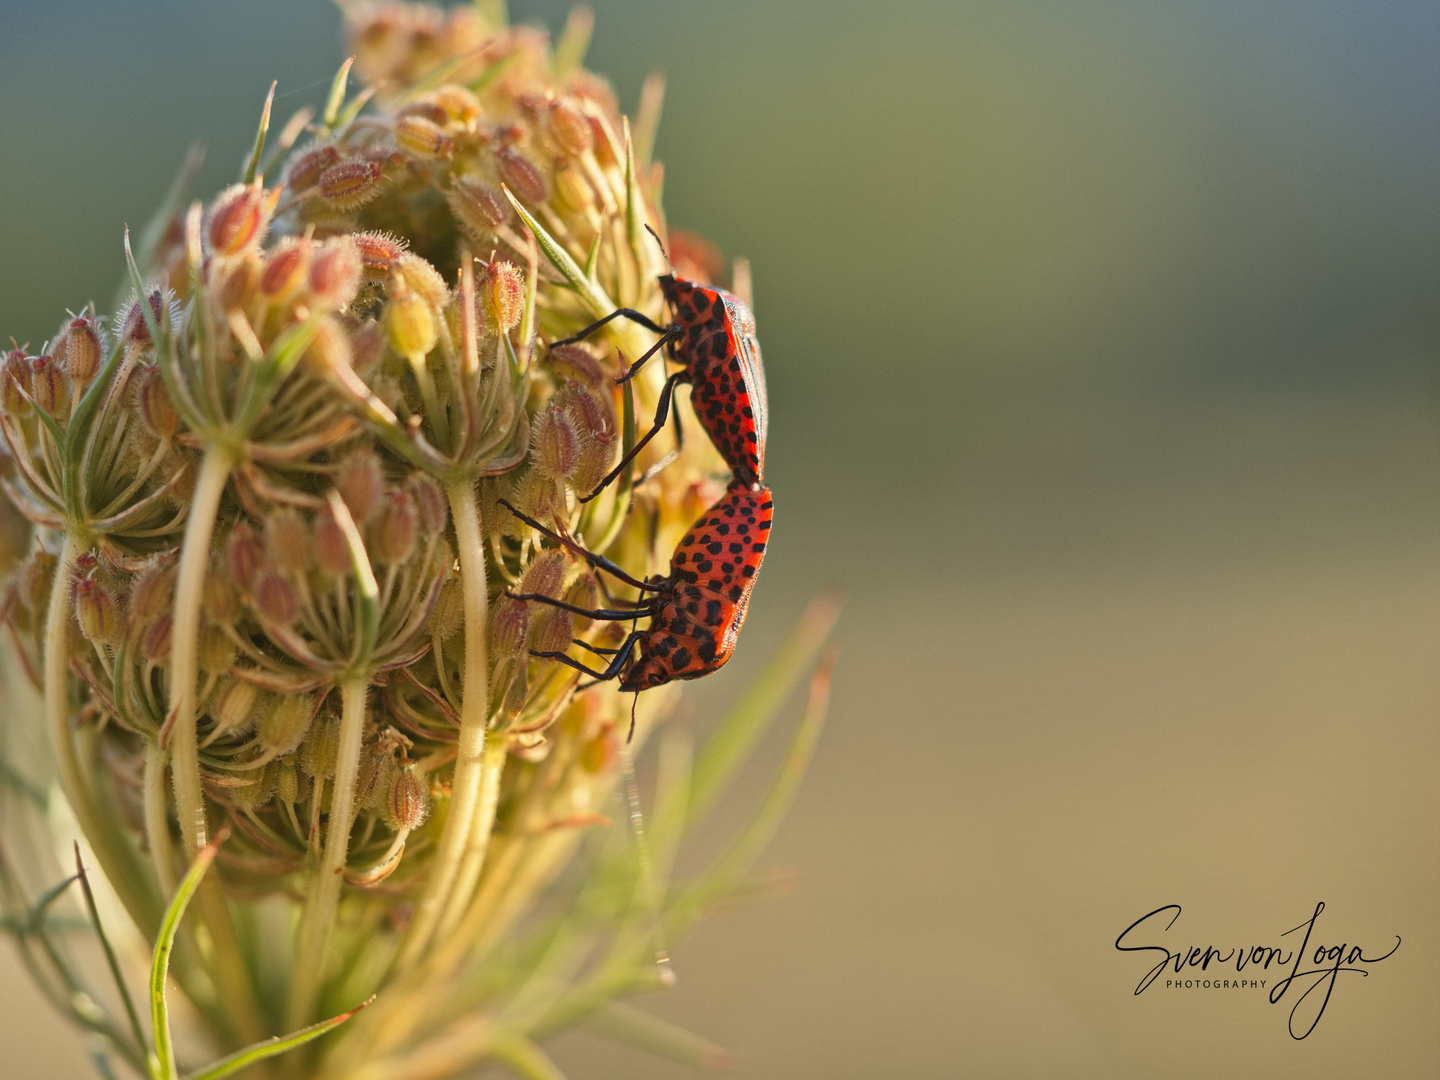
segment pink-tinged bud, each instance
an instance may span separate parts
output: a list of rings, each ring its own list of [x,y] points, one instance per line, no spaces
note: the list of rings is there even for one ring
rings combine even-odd
[[[593,134],[588,119],[574,102],[566,98],[559,98],[551,104],[549,116],[550,131],[555,140],[565,151],[573,156],[581,156],[593,146]]]
[[[490,647],[492,655],[497,662],[518,653],[524,642],[529,628],[530,606],[527,602],[503,597],[496,602],[492,619],[490,635]]]
[[[140,370],[135,377],[133,395],[135,407],[147,429],[158,438],[167,439],[174,435],[178,427],[178,416],[169,397],[160,370],[152,365]]]
[[[317,566],[324,572],[336,576],[341,576],[350,573],[351,567],[349,547],[344,532],[327,509],[321,511],[317,516],[314,523],[314,549]]]
[[[401,279],[408,290],[419,294],[434,308],[438,310],[444,307],[450,298],[450,293],[444,278],[427,260],[411,253],[405,253],[396,260],[395,273]]]
[[[394,830],[412,830],[424,822],[429,810],[429,795],[424,776],[416,765],[409,765],[396,771],[393,777],[385,808],[386,823]]]
[[[75,581],[73,603],[77,621],[86,638],[98,646],[114,645],[118,641],[121,619],[118,605],[111,591],[93,578],[88,576]]]
[[[235,678],[230,678],[224,685],[208,711],[215,723],[217,735],[233,731],[249,729],[254,722],[260,710],[261,692],[254,684]]]
[[[281,569],[301,573],[308,569],[310,558],[310,530],[301,515],[293,509],[281,509],[274,512],[267,520],[265,525],[267,550],[272,560]]]
[[[206,576],[203,595],[203,605],[206,616],[215,624],[224,625],[233,623],[240,613],[239,598],[234,586],[222,572],[212,563],[211,572]]]
[[[607,389],[599,394],[594,393],[578,380],[570,380],[555,398],[571,415],[582,438],[603,439],[607,444],[612,442],[617,432],[617,423],[612,399]]]
[[[385,159],[362,158],[343,161],[328,167],[319,176],[317,184],[320,197],[337,209],[346,210],[360,207],[372,200],[379,194],[385,168]]]
[[[363,267],[361,254],[355,243],[349,237],[334,237],[324,242],[316,252],[309,270],[309,286],[313,301],[319,307],[333,309],[343,308],[353,300],[359,287]]]
[[[227,671],[235,660],[236,646],[221,628],[213,625],[208,625],[201,628],[198,639],[198,661],[200,669],[207,674],[213,673],[217,674]]]
[[[557,504],[557,494],[555,482],[533,467],[527,470],[515,483],[511,501],[516,508],[530,517],[543,522],[555,521],[564,516],[565,508]],[[506,513],[505,517],[510,535],[522,540],[531,534],[531,528],[518,518]]]
[[[552,479],[565,480],[574,472],[581,449],[580,439],[570,416],[565,410],[557,408],[552,403],[534,422],[531,428],[531,459],[537,469]]]
[[[395,124],[395,138],[398,145],[418,158],[433,159],[449,157],[454,149],[453,142],[438,123],[422,115],[411,114],[399,117]]]
[[[264,546],[249,523],[242,522],[232,531],[226,546],[226,559],[231,578],[240,591],[249,591],[265,560]]]
[[[575,636],[575,617],[571,612],[544,604],[533,614],[530,632],[530,648],[538,652],[562,652],[570,646]]]
[[[380,565],[390,565],[405,562],[413,554],[418,534],[418,520],[415,508],[409,497],[403,490],[393,489],[386,493],[381,510],[371,528],[370,551]]]
[[[68,405],[68,388],[64,376],[59,367],[48,354],[31,359],[30,368],[31,393],[37,407],[43,412],[52,416],[60,416]]]
[[[306,738],[299,751],[298,762],[301,769],[310,777],[334,777],[339,744],[340,720],[332,715],[322,715],[311,726]]]
[[[175,576],[173,566],[167,561],[152,558],[148,560],[132,584],[126,601],[127,619],[131,628],[138,629],[150,626],[153,622],[171,610],[174,600]]]
[[[286,298],[296,292],[306,280],[312,256],[312,247],[310,241],[304,238],[287,237],[270,253],[266,259],[259,281],[260,292],[268,299],[273,301]]]
[[[593,189],[581,170],[563,158],[557,160],[553,172],[555,188],[560,201],[569,208],[579,212],[595,205],[596,201]]]
[[[463,591],[459,579],[452,577],[443,584],[438,595],[431,622],[431,630],[443,641],[447,640],[460,630],[463,623]]]
[[[170,653],[173,622],[172,616],[168,612],[159,616],[145,631],[141,640],[141,650],[146,660],[155,663],[162,663],[168,659]]]
[[[414,361],[422,359],[434,348],[438,338],[438,328],[434,308],[422,295],[406,288],[398,281],[392,286],[391,297],[385,308],[385,328],[390,341],[397,353]]]
[[[2,374],[3,386],[0,390],[0,404],[6,413],[12,416],[20,415],[28,403],[23,395],[30,393],[31,385],[29,359],[22,350],[17,349],[6,352]]]
[[[505,224],[512,212],[509,205],[500,194],[479,181],[471,178],[461,178],[445,195],[452,212],[461,226],[472,235],[482,239],[493,236],[495,229]]]
[[[85,318],[75,318],[68,326],[65,337],[63,358],[68,375],[75,384],[81,386],[87,385],[97,374],[102,361],[103,347],[95,321]]]
[[[341,463],[335,478],[335,485],[351,514],[358,523],[367,522],[378,508],[385,489],[385,480],[379,460],[371,451],[361,449],[351,454]]]
[[[442,128],[450,121],[445,109],[431,96],[426,98],[419,99],[401,108],[397,114],[397,120],[415,117],[422,118]]]
[[[141,345],[152,344],[150,332],[138,300],[131,302],[121,322],[119,335],[124,342]],[[148,298],[152,313],[157,325],[163,325],[163,320],[167,317],[161,295],[158,291],[152,291]]]
[[[339,162],[341,154],[332,146],[324,145],[311,148],[292,159],[286,171],[286,186],[291,192],[302,193],[314,187],[325,170]]]
[[[220,309],[227,312],[249,307],[257,287],[261,270],[258,257],[250,252],[233,259],[213,259],[209,265],[209,288],[215,303]]]
[[[300,745],[310,725],[313,704],[309,695],[287,695],[280,696],[273,709],[263,715],[258,726],[257,741],[265,751],[280,755],[291,753]]]
[[[439,536],[443,534],[448,520],[448,509],[445,496],[438,483],[426,474],[416,472],[411,474],[406,483],[406,487],[419,515],[420,525],[426,536]]]
[[[498,260],[485,265],[478,284],[478,292],[481,304],[489,329],[499,333],[506,333],[520,322],[524,309],[525,295],[525,281],[523,271],[507,260]]]
[[[211,249],[218,255],[227,256],[237,255],[258,245],[268,222],[271,201],[261,186],[256,183],[248,185],[234,185],[226,189],[213,204],[207,234]]]
[[[407,244],[404,240],[383,232],[358,232],[350,235],[359,252],[365,273],[372,277],[388,276],[396,261],[406,252]]]
[[[517,590],[521,594],[537,594],[558,598],[567,567],[567,560],[560,550],[548,550],[540,553],[525,571]]]
[[[298,614],[298,602],[292,587],[283,575],[275,570],[266,570],[259,575],[254,584],[251,598],[253,607],[261,618],[280,625],[289,625]]]
[[[575,606],[590,609],[597,607],[599,602],[599,589],[598,584],[593,574],[584,573],[565,591],[564,599],[569,603]]]
[[[501,176],[520,199],[533,204],[543,202],[547,194],[547,186],[544,176],[536,166],[513,149],[506,148],[499,151],[496,156]]]
[[[471,126],[482,116],[482,106],[475,94],[466,87],[453,83],[447,83],[436,90],[433,96],[434,101],[445,113],[449,122],[467,128]]]

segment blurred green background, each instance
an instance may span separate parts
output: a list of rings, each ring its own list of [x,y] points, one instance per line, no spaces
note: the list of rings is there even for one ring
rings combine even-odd
[[[796,894],[711,924],[677,952],[678,989],[644,1004],[740,1052],[742,1077],[1433,1076],[1440,1061],[1440,563],[1440,304],[1440,7],[1417,0],[1229,2],[680,2],[599,0],[589,66],[611,78],[628,110],[648,69],[670,77],[660,138],[669,218],[752,260],[773,413],[768,472],[780,506],[774,543],[736,661],[690,694],[697,728],[738,690],[818,586],[838,581],[848,594],[831,725],[795,813],[767,859],[798,872]],[[146,220],[193,138],[209,149],[200,193],[230,181],[273,77],[280,118],[319,97],[342,56],[338,13],[325,3],[0,2],[0,333],[38,344],[87,299],[108,300],[121,273],[120,225]],[[1125,925],[1163,903],[1186,906],[1170,945],[1278,941],[1324,899],[1329,940],[1404,946],[1369,978],[1341,984],[1317,1033],[1297,1044],[1264,997],[1132,990],[1147,964],[1112,949]],[[0,1033],[10,1077],[84,1076],[79,1044],[43,1013],[5,952]],[[556,1057],[578,1079],[686,1075],[578,1034],[560,1041]],[[559,27],[569,4],[513,1],[512,16]],[[755,791],[773,766],[778,743],[756,764]]]

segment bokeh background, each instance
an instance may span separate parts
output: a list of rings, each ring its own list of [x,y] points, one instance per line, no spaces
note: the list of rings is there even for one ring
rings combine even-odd
[[[736,661],[690,695],[697,729],[737,691],[818,587],[839,582],[848,595],[831,723],[797,808],[767,859],[798,874],[793,895],[717,919],[677,950],[678,988],[643,1004],[738,1051],[741,1077],[1430,1077],[1440,1068],[1440,279],[1440,7],[1425,0],[857,2],[599,0],[589,66],[611,77],[628,109],[650,68],[670,76],[660,140],[670,218],[751,259],[773,411],[769,473],[780,506],[774,543]],[[338,12],[322,2],[0,1],[0,332],[39,344],[68,307],[110,299],[121,272],[120,224],[146,220],[193,138],[210,151],[198,191],[228,183],[248,143],[268,81],[279,78],[279,117],[319,98],[342,55]],[[1365,978],[1344,976],[1316,1033],[1296,1043],[1261,992],[1131,991],[1150,963],[1112,948],[1128,923],[1167,902],[1185,906],[1165,945],[1275,943],[1324,901],[1318,939],[1400,951]],[[15,1080],[88,1076],[79,1041],[33,997],[6,943],[0,951],[0,1071]],[[690,1075],[577,1033],[556,1044],[557,1059],[578,1080]],[[568,4],[512,0],[512,16],[559,27]],[[761,789],[779,741],[756,760],[752,792]]]

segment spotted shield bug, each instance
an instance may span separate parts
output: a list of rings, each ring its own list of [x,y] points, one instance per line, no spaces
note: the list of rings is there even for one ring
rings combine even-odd
[[[592,553],[501,501],[515,515],[599,569],[650,595],[629,608],[586,609],[542,594],[508,594],[514,599],[546,603],[594,620],[622,622],[649,616],[649,628],[632,632],[616,651],[577,643],[610,660],[604,670],[594,670],[563,652],[537,652],[533,655],[556,660],[600,680],[619,678],[621,691],[640,691],[681,679],[693,679],[714,672],[729,660],[745,617],[749,598],[767,547],[773,508],[770,491],[763,487],[756,489],[736,480],[682,538],[671,560],[669,576],[638,580],[604,557]]]

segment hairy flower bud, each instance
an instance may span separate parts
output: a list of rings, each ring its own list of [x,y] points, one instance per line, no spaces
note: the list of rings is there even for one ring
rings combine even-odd
[[[494,660],[498,662],[517,653],[525,641],[530,619],[530,606],[527,602],[502,597],[495,605],[490,631],[490,649]]]
[[[198,661],[200,669],[207,673],[220,673],[228,670],[235,658],[236,647],[226,633],[218,626],[210,625],[200,629],[198,644]]]
[[[282,803],[293,806],[299,799],[300,786],[299,781],[299,775],[294,757],[288,754],[283,758],[279,759],[276,790],[276,795]]]
[[[254,812],[266,805],[274,796],[278,783],[279,767],[277,762],[269,761],[264,768],[240,774],[246,782],[233,786],[226,785],[225,790],[229,799],[238,809]]]
[[[257,741],[264,750],[278,755],[287,754],[295,750],[304,738],[311,721],[312,700],[308,695],[280,695],[272,709],[262,715],[258,724]]]
[[[310,559],[310,530],[301,515],[293,509],[283,508],[274,512],[265,522],[266,546],[270,557],[279,568],[295,572],[304,572],[308,567]]]
[[[239,613],[239,601],[234,584],[212,563],[210,572],[205,579],[203,599],[204,612],[211,621],[217,624],[228,624],[233,622]]]
[[[320,196],[333,207],[342,210],[356,209],[373,200],[380,192],[380,186],[384,177],[385,163],[384,159],[368,158],[358,158],[339,162],[326,168],[319,174],[316,184]]]
[[[549,114],[549,128],[554,139],[565,151],[573,156],[581,156],[593,146],[593,134],[588,120],[575,102],[567,98],[558,98],[551,104]]]
[[[134,377],[133,392],[136,410],[147,429],[158,438],[167,439],[173,436],[177,430],[179,421],[158,367],[149,366],[144,368]]]
[[[431,622],[431,631],[444,642],[455,635],[462,627],[464,614],[463,601],[463,592],[460,580],[452,577],[443,584],[437,598]]]
[[[358,523],[365,523],[377,510],[385,489],[385,480],[378,458],[370,450],[358,450],[343,460],[335,476],[335,485],[351,514]]]
[[[242,591],[249,590],[265,559],[264,547],[254,530],[248,523],[242,522],[232,530],[226,545],[226,562],[233,582]]]
[[[453,143],[439,124],[423,115],[413,114],[399,116],[395,124],[395,140],[402,148],[417,157],[425,159],[449,157],[454,148]]]
[[[63,359],[67,373],[72,381],[79,386],[87,385],[97,374],[102,361],[103,347],[95,320],[81,317],[72,320],[65,332]]]
[[[531,429],[531,459],[537,469],[552,479],[565,480],[574,472],[580,455],[581,441],[571,416],[567,411],[552,404],[535,421]]]
[[[419,515],[420,526],[425,536],[438,536],[443,534],[448,521],[448,509],[445,496],[438,483],[426,474],[417,472],[411,474],[406,483],[406,489],[410,496]]]
[[[293,158],[285,173],[286,186],[291,191],[297,193],[306,192],[317,184],[321,175],[325,170],[339,162],[340,154],[334,146],[322,145],[310,149]]]
[[[461,177],[446,194],[447,201],[453,213],[461,225],[471,233],[481,237],[492,234],[494,230],[507,222],[512,212],[508,203],[501,194],[479,180],[471,177]]]
[[[229,678],[222,686],[208,711],[215,723],[215,736],[247,730],[253,726],[256,720],[271,704],[256,685],[237,678]]]
[[[482,115],[482,107],[480,101],[473,92],[466,87],[455,83],[446,83],[434,91],[433,102],[442,109],[450,123],[467,128],[473,125]]]
[[[157,619],[169,612],[173,603],[175,580],[173,564],[166,560],[153,558],[148,560],[131,585],[126,605],[128,624],[132,630],[140,631],[150,626]]]
[[[122,341],[140,345],[152,344],[151,335],[138,299],[130,302],[120,320],[118,332]],[[167,316],[163,300],[159,291],[153,291],[147,296],[152,315],[158,326]]]
[[[383,232],[360,232],[351,234],[350,238],[359,252],[365,274],[372,276],[387,276],[393,268],[395,263],[406,251],[407,245],[404,240]]]
[[[368,752],[363,754],[357,778],[354,806],[359,810],[377,810],[382,808],[387,800],[397,766],[393,753],[373,745]]]
[[[317,565],[323,572],[336,576],[347,575],[351,570],[350,553],[347,539],[342,529],[327,508],[321,511],[314,520],[313,535],[314,552]]]
[[[553,174],[558,199],[571,209],[581,211],[594,206],[596,201],[593,189],[581,169],[564,159],[558,159]]]
[[[161,663],[168,659],[170,651],[173,626],[173,619],[168,611],[157,617],[144,632],[141,638],[141,651],[145,659],[153,663]]]
[[[434,308],[421,294],[410,290],[397,280],[392,287],[390,299],[385,308],[385,327],[391,343],[397,353],[411,359],[423,358],[434,348],[438,338],[438,327]]]
[[[268,221],[271,203],[262,186],[258,182],[248,185],[233,185],[225,190],[212,206],[207,233],[211,250],[222,256],[237,255],[259,244]]]
[[[536,652],[562,652],[569,647],[575,636],[575,617],[571,612],[548,605],[544,605],[533,615],[530,630],[530,647]]]
[[[418,531],[418,519],[415,508],[408,495],[401,489],[392,489],[386,493],[381,509],[371,527],[371,542],[368,549],[381,566],[405,562],[414,552]]]
[[[522,201],[539,204],[544,201],[548,192],[544,176],[536,166],[516,151],[508,147],[497,151],[496,158],[500,173],[507,184]]]
[[[114,596],[104,585],[88,575],[75,581],[72,601],[77,621],[86,638],[97,646],[112,646],[118,643],[121,621],[119,608]]]
[[[0,405],[6,413],[12,416],[20,416],[28,403],[23,395],[30,393],[31,385],[29,359],[22,350],[17,349],[6,352],[3,369],[3,389],[0,389]]]
[[[393,776],[385,807],[386,823],[394,830],[412,830],[422,824],[429,812],[429,793],[424,778],[417,765],[412,764],[397,770]]]
[[[340,718],[330,715],[322,715],[312,725],[299,751],[298,760],[300,767],[307,775],[318,778],[330,778],[335,774],[339,743]]]
[[[312,245],[306,238],[287,237],[270,252],[266,259],[259,281],[259,289],[262,295],[273,301],[287,298],[295,293],[307,279],[312,256]]]
[[[32,359],[30,363],[31,394],[36,405],[41,411],[52,416],[60,416],[68,406],[68,389],[62,372],[51,356],[43,355]]]
[[[256,579],[253,587],[251,601],[256,612],[261,618],[280,625],[289,625],[298,615],[298,602],[293,588],[281,573],[275,570],[264,570]]]
[[[517,589],[519,593],[558,597],[568,565],[565,555],[560,550],[549,550],[539,553],[526,570]]]
[[[333,237],[323,243],[315,253],[309,269],[308,282],[312,300],[317,307],[333,310],[343,308],[353,300],[359,286],[363,267],[361,254],[354,241],[347,237]]]
[[[486,265],[478,283],[478,293],[488,328],[496,332],[505,333],[518,324],[524,311],[525,281],[523,272],[513,264],[503,259]]]

